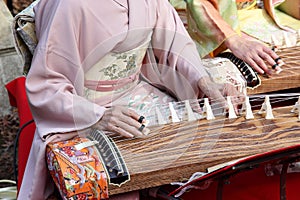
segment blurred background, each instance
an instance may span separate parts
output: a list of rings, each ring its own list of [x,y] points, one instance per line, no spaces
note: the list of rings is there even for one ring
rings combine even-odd
[[[16,109],[10,106],[8,97],[7,92],[5,88],[5,84],[17,77],[22,75],[22,64],[21,57],[17,53],[14,47],[11,25],[13,17],[33,2],[30,0],[0,0],[0,69],[0,180],[14,180],[13,158],[14,148],[14,141],[18,128],[19,124],[19,120],[17,114]],[[0,188],[7,183],[0,183]]]
[[[34,1],[32,0],[4,0],[4,2],[7,6],[12,15],[14,16],[24,9],[28,6]]]

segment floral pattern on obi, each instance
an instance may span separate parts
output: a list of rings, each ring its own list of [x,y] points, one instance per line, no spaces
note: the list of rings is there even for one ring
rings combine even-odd
[[[150,34],[148,39],[141,45],[129,51],[120,53],[112,52],[103,57],[103,58],[86,72],[85,77],[86,82],[89,81],[99,82],[99,85],[104,82],[114,81],[115,82],[120,80],[120,84],[122,81],[122,87],[109,91],[98,91],[95,89],[90,89],[85,85],[84,91],[85,95],[88,99],[93,100],[97,99],[101,97],[105,97],[110,98],[110,96],[119,93],[119,94],[127,91],[138,84],[138,75],[140,71],[145,54],[150,42]],[[125,84],[123,83],[126,79],[130,80]]]
[[[126,63],[126,64],[125,68],[119,67],[121,66],[114,63],[111,65],[105,68],[100,70],[105,76],[110,77],[111,80],[122,78],[126,77],[135,72],[137,65],[137,55],[135,54],[130,54],[125,53],[121,54],[112,54],[112,56],[116,57],[117,60],[122,60],[120,61]]]
[[[140,115],[144,115],[150,126],[157,124],[156,107],[161,106],[168,105],[168,102],[172,102],[176,100],[164,91],[161,90],[142,80],[139,80],[140,69],[150,41],[150,34],[148,40],[138,47],[129,51],[120,53],[114,52],[106,55],[85,74],[86,82],[90,80],[98,81],[98,83],[109,82],[121,82],[128,77],[134,80],[125,84],[119,84],[123,86],[111,91],[99,91],[88,88],[85,84],[85,97],[94,102],[105,107],[118,106],[123,106],[128,107],[136,111]]]

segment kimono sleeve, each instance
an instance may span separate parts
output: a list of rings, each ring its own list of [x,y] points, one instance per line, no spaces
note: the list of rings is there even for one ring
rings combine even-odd
[[[153,53],[151,61],[150,61],[155,70],[154,71],[155,76],[150,75],[151,67],[149,67],[146,74],[148,79],[168,91],[180,100],[191,98],[197,98],[201,92],[197,86],[199,79],[205,76],[208,76],[202,64],[194,43],[188,34],[183,24],[174,8],[165,0],[159,0],[157,3],[157,20],[155,25],[151,44],[152,48],[149,54]],[[159,77],[158,79],[154,79],[154,77]]]
[[[196,42],[199,53],[202,58],[207,55],[221,46],[225,39],[229,37],[234,34],[239,33],[239,24],[236,4],[235,1],[219,0],[187,0],[187,6],[188,30],[190,35]]]
[[[84,72],[81,66],[81,57],[79,49],[77,37],[80,24],[80,1],[76,1],[72,3],[66,0],[55,0],[47,1],[41,0],[36,10],[36,29],[39,42],[34,55],[31,68],[27,77],[26,84],[27,93],[31,109],[40,137],[45,138],[49,133],[66,132],[81,130],[87,128],[98,121],[102,116],[104,112],[104,108],[87,100],[83,96]]]

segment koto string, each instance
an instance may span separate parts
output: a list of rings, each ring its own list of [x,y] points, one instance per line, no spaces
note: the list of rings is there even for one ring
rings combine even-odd
[[[274,140],[274,131],[272,131],[270,136],[268,129],[272,130],[272,127],[288,124],[297,120],[289,120],[273,123],[263,125],[264,118],[249,120],[243,122],[232,120],[230,126],[245,125],[248,123],[256,123],[255,127],[258,131],[254,133],[246,131],[253,128],[246,126],[237,130],[227,130],[224,132],[221,131],[228,128],[228,123],[224,123],[226,118],[209,121],[205,119],[198,118],[197,123],[192,123],[186,122],[185,127],[180,126],[176,123],[172,124],[168,118],[170,115],[168,104],[164,105],[155,105],[165,111],[165,119],[169,120],[167,125],[161,125],[162,129],[156,128],[157,124],[153,124],[149,129],[156,131],[162,131],[162,137],[164,137],[163,144],[160,144],[160,136],[159,132],[155,134],[151,134],[142,139],[130,138],[125,139],[118,136],[112,136],[115,142],[119,147],[127,152],[128,145],[134,147],[131,154],[124,154],[122,157],[134,160],[132,167],[139,168],[145,162],[152,165],[161,164],[163,160],[174,160],[171,162],[177,162],[177,157],[173,154],[180,153],[184,153],[184,157],[180,157],[180,165],[189,164],[192,159],[200,159],[206,156],[208,150],[219,154],[226,155],[226,151],[231,150],[231,152],[237,151],[245,153],[254,146],[246,143],[242,139],[249,139],[249,141],[262,138],[264,142],[259,142],[255,144],[255,148],[259,148],[263,149],[264,143]],[[300,68],[297,61],[300,56],[295,53],[290,52],[286,49],[279,49],[278,54],[284,61],[286,67],[292,67],[294,70]],[[273,111],[280,110],[280,107],[274,108],[272,104],[278,104],[290,100],[295,100],[294,103],[298,100],[300,93],[291,93],[289,94],[268,94]],[[261,105],[258,105],[257,102],[264,102],[265,95],[253,95],[249,97],[252,110],[257,110],[261,108]],[[174,108],[183,121],[184,102],[172,102]],[[239,139],[246,144],[239,146],[222,145],[222,149],[214,148],[220,141],[222,144],[232,141],[238,141]],[[191,102],[191,107],[195,113],[201,114],[203,112],[198,109],[199,105],[203,106],[203,100],[197,100],[195,107]],[[280,137],[284,137],[285,133],[280,129],[276,129],[275,134]],[[224,138],[219,138],[227,134],[236,134],[238,137]],[[149,151],[149,147],[144,145],[148,143],[154,144],[158,146]],[[213,111],[221,108],[221,104],[215,103],[212,107]],[[289,127],[288,131],[300,130],[298,125],[293,127]],[[280,117],[287,117],[292,115],[288,112],[284,114],[280,113]],[[155,113],[145,118],[157,119]],[[298,47],[288,49],[300,49]],[[181,142],[176,142],[176,138]],[[204,141],[195,141],[201,139]],[[215,117],[223,115],[219,114]],[[262,125],[257,125],[258,122]],[[190,128],[192,130],[187,132]],[[278,143],[277,146],[281,147]],[[277,118],[275,114],[275,120]],[[167,130],[165,127],[169,127]],[[243,117],[243,115],[238,117]]]
[[[185,127],[184,129],[188,129],[192,127],[190,127]],[[217,129],[220,128],[220,127],[216,127],[213,129]],[[181,132],[183,129],[184,128],[180,127]],[[176,131],[176,129],[172,129],[171,131]],[[260,119],[258,120],[262,120],[264,119]],[[194,126],[198,126],[200,125],[196,125]],[[242,129],[240,130],[244,130],[246,129]],[[232,125],[237,125],[235,124],[234,124]],[[238,124],[240,124],[239,122]],[[222,127],[224,126],[220,126]],[[117,142],[118,144],[118,141]]]
[[[178,132],[175,137],[179,137],[178,133],[191,128],[201,126],[201,121],[200,124],[198,124],[186,127],[181,127],[177,128],[173,126],[171,130],[165,130],[165,133],[172,132]],[[185,146],[180,146],[176,147],[172,147],[172,148],[155,151],[155,155],[156,155],[153,159],[157,158],[158,154],[164,154],[168,152],[172,152],[175,150],[186,149],[188,148]],[[211,137],[219,136],[221,134],[219,133],[214,133],[214,134],[198,136],[197,137],[187,138],[180,141],[183,143],[187,141],[195,140],[195,139]],[[245,134],[241,136],[233,138],[227,138],[226,141],[235,140],[239,138],[243,138],[252,137],[256,135],[263,135],[266,133],[259,133],[257,134],[251,134],[245,135]],[[143,144],[145,144],[145,140],[137,142],[133,141],[132,141],[131,145],[139,146],[141,147],[134,150],[143,150]],[[196,131],[189,133],[184,136],[189,136],[189,134],[194,135],[199,132],[203,131],[204,132],[210,131],[209,129],[205,128],[203,129],[205,130],[197,129]],[[211,122],[207,121],[203,122],[202,125],[210,123],[214,124],[218,124],[218,122],[222,122],[225,120],[213,120],[216,122]],[[149,138],[145,138],[146,142],[150,142],[153,140],[157,140],[154,135],[153,137],[149,135]],[[272,103],[274,102],[279,102],[287,100],[285,99],[276,98],[276,101],[274,101],[270,99]],[[144,160],[140,160],[141,156],[137,155],[130,158],[135,158],[139,158],[134,160],[141,162]],[[145,152],[142,156],[152,155],[154,153],[152,152]],[[255,99],[251,99],[251,101],[257,100],[258,99],[262,100],[264,98],[261,96],[259,96]],[[210,130],[212,130],[219,129],[225,127],[223,126],[217,126]],[[198,150],[196,155],[198,156],[200,152],[199,151],[199,145],[196,144],[198,146],[194,147]],[[255,126],[258,128],[262,127],[266,127],[269,125],[265,125],[259,126]],[[225,133],[221,133],[223,134],[227,134],[231,132],[236,132],[234,131],[228,131]],[[276,123],[277,125],[281,124],[288,123],[290,122],[284,122],[280,123]],[[116,144],[123,146],[119,143],[122,142],[117,140]],[[284,95],[280,95],[283,96],[293,96],[290,94],[286,94]],[[246,130],[252,128],[246,128],[245,129],[241,129],[238,131]],[[234,123],[231,125],[242,124],[240,123]],[[194,144],[191,144],[187,147],[192,147]],[[258,121],[265,120],[263,119],[259,119]],[[281,108],[275,108],[277,109],[272,109],[274,110],[279,109]],[[286,117],[290,114],[285,114]],[[293,95],[300,95],[297,93]],[[297,97],[293,97],[294,100]],[[131,139],[125,139],[128,140],[133,140]],[[125,154],[124,158],[127,157]],[[221,149],[225,149],[227,148],[223,148]]]
[[[171,154],[166,154],[166,152],[159,151],[153,152],[153,153],[148,155],[146,154],[142,154],[138,156],[133,157],[124,155],[124,159],[126,160],[131,159],[129,160],[134,160],[134,164],[131,165],[131,168],[134,167],[138,168],[142,166],[145,162],[150,163],[153,165],[161,164],[162,161],[167,160],[172,160],[172,163],[176,163],[178,160],[180,158],[180,165],[183,166],[181,165],[191,164],[191,160],[198,160],[206,157],[208,152],[212,152],[219,155],[227,155],[226,150],[230,150],[233,154],[237,149],[240,153],[248,154],[247,153],[252,146],[253,149],[253,145],[245,145],[236,147],[234,146],[226,147],[222,147],[222,149],[216,149],[206,150],[200,146],[200,149],[198,144],[193,152],[189,146],[189,151],[184,151],[184,157],[175,157],[177,159],[173,159],[174,155],[173,157],[171,157],[175,152],[171,150],[170,151]],[[254,149],[258,149],[261,147],[265,146],[265,142],[272,141],[271,139],[264,139],[264,143],[256,143]],[[281,145],[277,144],[276,147],[282,147]],[[300,130],[299,128],[294,128],[294,130]],[[179,152],[182,153],[183,155],[183,152]],[[186,149],[188,148],[183,148]]]
[[[174,152],[174,150],[181,150],[178,148],[168,148],[170,149],[152,152],[144,153],[139,156],[140,155],[134,156],[124,156],[124,157],[126,161],[126,157],[130,157],[129,158],[134,160],[135,162],[133,163],[138,164],[135,166],[139,166],[139,163],[143,163],[145,158],[149,163],[149,156],[153,158],[152,159],[151,163],[154,164],[158,164],[162,161],[159,156],[165,157],[167,155],[167,156],[171,156]],[[185,157],[184,158],[180,158],[180,164],[189,164],[191,160],[192,157],[201,158],[201,153],[206,155],[207,151],[197,144],[195,147],[195,151],[191,151],[191,147],[193,147],[192,143],[189,147],[189,151],[185,151],[184,153]],[[232,146],[225,148],[227,147],[221,147],[223,148],[218,150],[219,152],[223,152],[226,150],[231,150],[233,153],[236,147],[241,153],[241,149],[246,149],[246,153],[248,151],[251,146],[245,145],[237,147]],[[262,143],[257,143],[255,144],[255,148],[259,148],[259,146],[263,146],[266,142],[274,140],[274,138],[270,138],[268,139],[264,138],[264,142]],[[299,126],[294,128],[291,128],[290,131],[296,130],[300,130]],[[248,135],[246,136],[241,136],[236,138],[242,138],[243,138],[251,136],[252,137],[256,135]],[[222,139],[224,143],[225,142],[227,142],[231,139],[225,139],[227,140]],[[187,149],[187,147],[181,147],[182,150]],[[154,163],[153,160],[157,160],[158,163]],[[167,154],[165,154],[169,152],[172,154]],[[210,149],[214,151],[216,150],[214,149]],[[183,162],[186,160],[188,162]],[[256,134],[259,135],[263,135],[261,134]],[[235,138],[234,138],[235,141],[237,139]],[[213,143],[214,141],[210,142]],[[284,122],[287,123],[289,122]]]
[[[298,69],[300,68],[299,63],[299,59],[297,58],[300,58],[299,54],[300,46],[294,46],[296,47],[282,48],[279,49],[275,52],[284,60],[285,64],[284,66],[287,66],[289,64],[296,64],[295,66],[291,66],[289,65],[289,67],[292,67],[294,69]]]
[[[197,145],[196,148],[197,151],[195,155],[199,155],[199,145]],[[144,157],[146,159],[147,154],[144,153],[142,156],[136,156],[136,158]],[[158,156],[157,152],[158,153],[162,152],[163,154],[160,156],[164,156],[162,155],[166,152],[166,149],[164,152],[163,151],[155,152],[155,155]],[[175,150],[179,148],[170,148],[172,149],[168,149],[167,151],[173,151],[175,149]],[[141,160],[139,159],[133,159],[137,161],[138,160],[139,160],[141,163],[143,159]],[[243,137],[248,137],[248,135],[242,135],[244,136],[240,136]],[[251,136],[253,137],[253,133]],[[260,135],[262,134],[258,134],[256,135]],[[289,122],[284,122],[287,123]],[[185,149],[187,148],[182,148]],[[149,160],[148,158],[147,160]],[[228,142],[228,139],[227,140]]]
[[[293,96],[300,95],[300,93],[298,94],[299,93],[296,93],[292,94],[285,94],[280,96],[283,96],[290,97],[289,99],[294,99],[298,97],[291,97],[289,96]],[[274,103],[286,101],[286,99],[280,99],[276,101],[275,102],[272,98],[271,101],[271,103]],[[250,99],[250,101],[259,101],[257,100],[263,101],[262,97],[260,95],[258,98],[254,99]],[[251,107],[257,108],[255,107],[260,107],[260,105],[255,105]],[[276,95],[269,95],[271,97]]]
[[[191,139],[181,140],[182,143],[187,142],[191,140],[199,139],[216,136],[237,132],[238,131],[226,131],[228,132],[220,133],[215,133],[208,135],[202,135],[194,137]],[[244,138],[258,136],[262,136],[268,134],[266,133],[260,133],[254,134],[253,133],[246,135],[244,134],[234,138],[227,138],[226,141],[229,141]],[[184,147],[176,147],[172,148],[164,149],[157,152],[161,153],[165,153],[169,151],[178,150],[182,149],[180,148],[186,148]],[[238,133],[239,132],[250,130],[253,128],[242,128],[244,129],[239,129]],[[287,121],[279,123],[275,123],[278,125],[287,124],[291,122],[292,120],[291,121]],[[272,124],[270,125],[255,126],[258,128],[261,128],[270,126],[274,126],[274,124]],[[291,129],[289,130],[295,130],[300,129],[300,127]],[[141,150],[144,148],[142,147],[140,148],[134,150]],[[201,130],[199,130],[195,133],[200,132],[201,132]],[[147,153],[152,154],[154,152],[149,152]],[[175,129],[180,131],[182,129]],[[139,142],[142,144],[145,142]],[[139,143],[134,143],[134,145],[135,145]],[[146,155],[148,154],[146,153],[142,155]],[[217,128],[216,128],[214,129],[219,129]],[[146,141],[149,142],[149,140]]]
[[[300,93],[292,93],[288,94],[283,94],[277,95],[278,96],[289,97],[288,99],[295,99],[295,103],[296,102],[298,97],[290,97],[292,96],[300,96]],[[280,99],[276,98],[278,100],[274,101],[271,97],[276,97],[277,96],[276,95],[269,95],[270,97],[271,98],[270,101],[271,104],[280,102],[287,101],[287,99],[285,98]],[[250,102],[261,101],[263,101],[265,97],[261,95],[255,95],[256,98],[252,99],[250,99]],[[116,139],[114,140],[121,139],[118,141],[127,140],[134,140],[134,138],[126,138],[120,139],[123,137],[119,136],[113,136],[112,139]],[[225,118],[223,119],[217,119],[213,121],[217,123],[224,121],[225,119]],[[209,124],[207,123],[212,123],[212,121],[207,121],[207,120],[202,123],[204,124],[197,124],[198,126],[200,125]],[[260,105],[255,105],[251,107],[255,109],[252,110],[256,110],[256,108],[260,108],[262,106]],[[217,109],[221,108],[219,107],[215,108]],[[274,107],[273,110],[275,109]],[[154,124],[157,125],[159,124]],[[204,118],[203,120],[205,120]],[[262,118],[261,120],[263,120]]]

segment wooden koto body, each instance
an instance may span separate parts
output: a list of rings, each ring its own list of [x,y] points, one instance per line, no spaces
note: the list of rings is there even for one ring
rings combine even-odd
[[[120,193],[167,184],[176,181],[185,181],[195,172],[205,172],[207,168],[243,157],[261,153],[293,145],[300,143],[300,124],[297,114],[291,112],[292,106],[287,107],[273,108],[273,114],[275,118],[270,120],[266,119],[261,115],[253,112],[255,119],[247,120],[243,117],[233,119],[217,118],[213,120],[199,120],[192,122],[182,122],[152,127],[151,132],[147,137],[123,140],[114,140],[122,154],[131,175],[131,180],[120,187],[110,186],[109,189],[110,194]]]
[[[247,92],[249,94],[256,94],[270,92],[294,88],[300,88],[300,46],[296,46],[292,47],[286,48],[281,48],[276,51],[276,52],[282,59],[285,63],[281,68],[284,70],[277,74],[273,71],[274,72],[271,77],[267,77],[260,75],[259,74],[261,81],[261,85],[254,89],[248,89]]]

